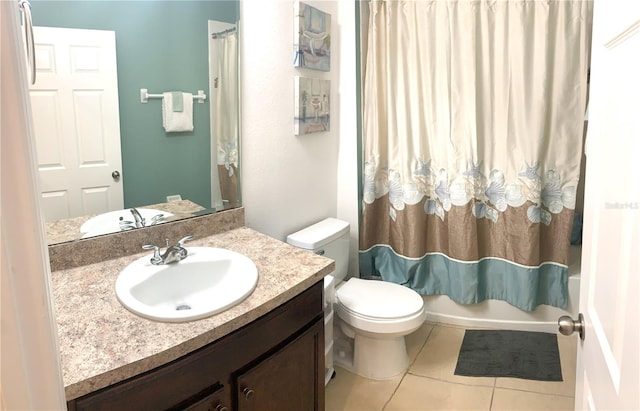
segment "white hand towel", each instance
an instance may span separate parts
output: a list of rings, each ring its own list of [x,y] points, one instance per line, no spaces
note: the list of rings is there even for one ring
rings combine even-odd
[[[173,96],[173,92],[164,92],[162,102],[163,126],[166,132],[176,132],[193,131],[193,97],[191,93],[181,93],[183,100],[183,111],[174,111]]]

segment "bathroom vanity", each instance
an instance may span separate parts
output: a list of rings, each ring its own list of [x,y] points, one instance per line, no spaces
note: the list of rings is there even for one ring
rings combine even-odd
[[[244,227],[198,238],[186,245],[226,248],[246,255],[257,265],[259,276],[257,287],[247,299],[223,312],[201,320],[183,323],[161,323],[141,318],[125,309],[117,300],[113,285],[120,271],[134,260],[149,253],[140,253],[71,268],[62,268],[52,273],[65,392],[70,410],[180,409],[185,410],[280,410],[285,409],[324,410],[324,348],[322,278],[333,270],[335,264],[330,260],[293,247]],[[213,216],[200,217],[199,225],[213,224]],[[171,230],[171,223],[161,226]]]
[[[68,410],[140,410],[145,409],[216,410],[320,410],[324,410],[324,363],[321,359],[324,345],[322,309],[322,283],[320,282],[264,316],[228,335],[172,362],[85,396],[68,402]]]

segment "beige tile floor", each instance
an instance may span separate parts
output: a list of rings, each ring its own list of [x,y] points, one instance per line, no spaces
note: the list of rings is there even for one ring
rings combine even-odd
[[[380,381],[365,379],[336,366],[336,377],[330,381],[326,389],[326,411],[407,411],[442,410],[574,410],[575,366],[577,339],[572,337],[558,338],[563,378],[564,382],[546,382],[509,378],[482,377],[478,378],[453,375],[464,334],[464,328],[427,323],[406,338],[411,365],[406,373],[390,380]]]

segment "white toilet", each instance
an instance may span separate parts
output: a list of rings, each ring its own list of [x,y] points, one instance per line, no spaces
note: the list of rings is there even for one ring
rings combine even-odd
[[[333,218],[328,218],[287,237],[287,242],[294,246],[308,250],[335,260],[336,269],[332,274],[336,282],[336,288],[334,306],[337,317],[334,335],[334,362],[355,373],[368,378],[377,379],[388,379],[404,372],[408,366],[408,359],[404,337],[419,328],[425,319],[423,299],[417,292],[401,285],[382,281],[351,278],[346,281],[349,253],[349,223]]]

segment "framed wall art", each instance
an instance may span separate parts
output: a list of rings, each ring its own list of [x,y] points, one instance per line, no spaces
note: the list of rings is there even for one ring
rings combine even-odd
[[[296,76],[294,85],[295,97],[294,131],[296,135],[302,135],[312,133],[330,131],[330,81],[326,80]]]
[[[324,71],[330,71],[331,21],[331,15],[297,0],[294,4],[294,66],[298,67]]]

